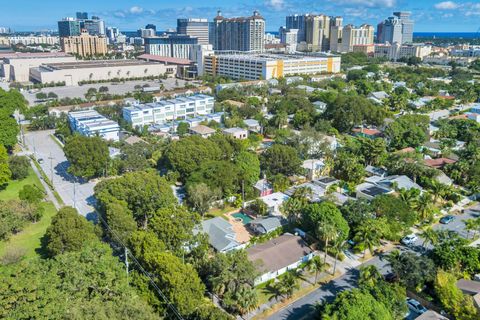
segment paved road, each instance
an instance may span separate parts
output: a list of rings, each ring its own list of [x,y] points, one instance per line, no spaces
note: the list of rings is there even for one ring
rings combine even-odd
[[[25,135],[25,140],[26,146],[30,152],[34,154],[37,159],[44,159],[40,165],[45,173],[52,182],[55,188],[66,205],[76,207],[80,214],[89,218],[94,218],[94,209],[92,205],[94,204],[93,189],[96,183],[92,182],[84,182],[75,180],[73,176],[66,172],[69,165],[61,147],[56,143],[50,135],[54,133],[52,130],[42,131],[30,132]]]
[[[290,305],[267,318],[270,320],[288,320],[307,319],[311,318],[311,314],[316,304],[325,301],[332,301],[339,292],[351,289],[356,287],[359,274],[359,267],[348,270],[343,276],[332,281],[300,299]],[[465,213],[455,216],[455,220],[446,225],[440,224],[433,226],[433,230],[451,230],[456,232],[463,237],[467,237],[464,220],[476,217],[480,215],[480,205],[475,209],[479,211],[465,210]],[[362,265],[376,265],[382,274],[386,274],[389,270],[387,262],[383,259],[384,255],[375,257]],[[425,251],[422,246],[424,240],[419,237],[415,244],[409,248],[402,246],[395,247],[402,251],[413,251],[419,254]],[[417,315],[411,314],[408,318],[414,319]]]

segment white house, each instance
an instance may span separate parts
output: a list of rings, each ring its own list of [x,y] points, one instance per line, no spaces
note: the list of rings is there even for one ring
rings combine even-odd
[[[321,177],[322,171],[324,169],[325,165],[324,161],[320,159],[310,159],[303,161],[302,167],[307,173],[307,178],[310,180],[314,180],[320,177]]]
[[[266,204],[268,213],[269,215],[273,215],[277,216],[281,215],[280,208],[284,202],[290,198],[289,196],[281,192],[277,192],[258,198],[261,200]]]
[[[243,140],[248,138],[248,130],[242,128],[234,127],[232,128],[225,129],[221,132],[223,132],[223,134],[233,137],[233,138]]]
[[[261,275],[255,279],[254,283],[257,285],[275,278],[289,270],[293,270],[299,267],[299,265],[312,259],[314,255],[313,251],[301,237],[287,233],[279,237],[270,240],[264,243],[258,244],[246,249],[249,260],[257,264],[257,268]]]
[[[106,140],[119,141],[119,135],[120,129],[119,124],[109,119],[108,119],[94,110],[84,110],[71,112],[68,115],[69,124],[72,131],[76,132],[84,136],[92,137],[95,136],[99,136]]]

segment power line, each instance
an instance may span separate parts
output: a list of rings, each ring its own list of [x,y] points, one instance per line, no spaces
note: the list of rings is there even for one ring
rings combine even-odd
[[[98,213],[98,218],[107,229],[114,237],[119,244],[124,247],[126,255],[130,254],[129,255],[132,260],[143,274],[148,278],[151,284],[156,290],[160,297],[164,300],[168,307],[173,313],[177,319],[184,320],[184,319],[176,308],[169,300],[157,285],[151,276],[149,272],[147,272],[132,253],[122,241],[115,231],[113,231],[104,219]],[[127,263],[127,269],[128,267],[128,261]]]

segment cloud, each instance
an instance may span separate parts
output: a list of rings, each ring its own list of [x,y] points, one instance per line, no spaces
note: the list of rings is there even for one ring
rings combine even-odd
[[[391,8],[395,6],[397,1],[395,0],[336,0],[338,1],[333,1],[338,4],[359,5],[372,8],[374,7],[378,7]]]
[[[143,12],[145,10],[141,7],[137,6],[134,6],[130,8],[129,11],[132,14],[139,14]]]
[[[285,5],[285,4],[284,0],[269,0],[265,2],[265,6],[273,9],[274,10],[279,10],[277,11],[284,9]]]
[[[441,2],[434,5],[435,8],[441,10],[454,10],[458,8],[459,6],[458,4],[452,1],[443,1],[445,2]]]

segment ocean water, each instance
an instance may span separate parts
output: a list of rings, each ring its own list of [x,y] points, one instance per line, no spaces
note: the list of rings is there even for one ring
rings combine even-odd
[[[458,38],[471,39],[480,38],[480,32],[414,32],[414,38],[416,37],[441,38]]]

